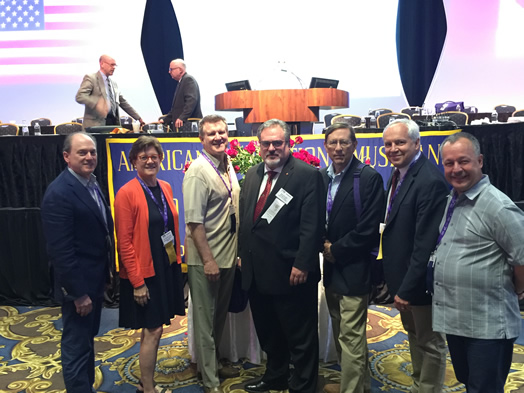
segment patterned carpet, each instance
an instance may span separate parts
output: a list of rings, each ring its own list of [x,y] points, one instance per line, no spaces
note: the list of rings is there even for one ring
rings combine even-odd
[[[45,392],[56,393],[65,391],[61,375],[60,352],[60,335],[61,321],[60,308],[36,308],[0,306],[0,392]],[[397,312],[389,308],[372,306],[369,310],[368,335],[372,376],[372,392],[409,392],[411,367],[408,343]],[[138,354],[140,331],[117,329],[118,310],[103,309],[101,333],[96,339],[97,361],[95,389],[99,392],[132,393],[139,379]],[[164,331],[159,352],[155,379],[162,390],[172,389],[179,393],[201,393],[202,388],[198,381],[196,367],[191,362],[187,348],[187,317],[177,317]],[[524,339],[518,339],[515,348],[512,370],[504,392],[524,392]],[[264,366],[241,362],[233,366],[240,368],[240,376],[223,382],[225,392],[240,393],[244,383],[262,374]],[[319,371],[319,393],[325,383],[339,382],[339,366],[332,364],[321,364]],[[456,381],[449,358],[444,392],[464,392],[465,388]]]

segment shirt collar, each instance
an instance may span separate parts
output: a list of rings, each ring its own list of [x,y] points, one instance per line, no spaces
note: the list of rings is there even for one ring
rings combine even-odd
[[[353,157],[351,157],[351,159],[343,170],[337,174],[334,173],[334,168],[333,163],[330,164],[327,170],[327,174],[332,180],[337,176],[343,177],[343,175],[344,175],[351,164],[352,163]]]
[[[467,198],[471,200],[473,200],[487,187],[491,184],[489,179],[489,175],[483,174],[482,178],[473,186],[468,190],[463,193],[463,195]],[[456,191],[453,188],[452,192]]]
[[[90,175],[89,179],[86,178],[79,175],[73,170],[69,167],[68,168],[69,172],[84,186],[87,187],[91,183],[96,184],[96,176],[93,174]]]
[[[404,168],[399,168],[400,175],[400,179],[404,178],[404,177],[409,169],[413,164],[414,162],[418,160],[421,154],[421,151],[419,151],[410,163],[409,165],[402,167]]]
[[[210,154],[209,154],[204,150],[202,150],[202,154],[203,154],[211,160],[216,167],[224,171],[226,170],[226,163],[227,157],[226,160],[219,161],[221,160],[219,160],[215,157]]]

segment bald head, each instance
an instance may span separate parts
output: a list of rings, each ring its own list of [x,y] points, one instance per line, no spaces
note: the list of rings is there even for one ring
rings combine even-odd
[[[99,61],[100,67],[100,71],[106,75],[107,76],[112,76],[114,72],[117,65],[115,60],[111,57],[105,54],[100,57]]]
[[[178,81],[180,81],[183,75],[185,74],[186,70],[186,66],[184,60],[180,59],[175,59],[170,62],[169,72],[172,78]]]

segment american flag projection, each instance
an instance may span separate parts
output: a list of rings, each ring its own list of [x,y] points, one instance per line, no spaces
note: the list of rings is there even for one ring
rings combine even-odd
[[[0,0],[0,83],[5,84],[36,83],[49,82],[58,76],[67,80],[68,77],[78,76],[78,68],[84,68],[86,64],[93,64],[93,60],[101,54],[92,51],[92,42],[99,39],[99,34],[97,28],[100,24],[99,11],[100,11],[99,0]]]

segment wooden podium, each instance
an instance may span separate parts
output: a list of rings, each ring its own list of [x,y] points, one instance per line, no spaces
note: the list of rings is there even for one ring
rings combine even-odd
[[[314,88],[308,89],[261,90],[257,91],[245,90],[226,92],[215,96],[215,109],[222,111],[244,111],[244,123],[262,123],[270,119],[276,118],[288,122],[315,122],[319,120],[319,109],[326,109],[349,108],[349,93],[345,91],[331,88]]]

